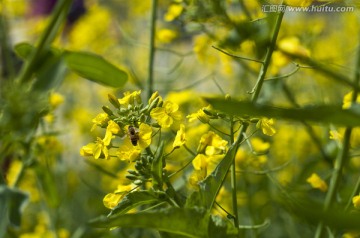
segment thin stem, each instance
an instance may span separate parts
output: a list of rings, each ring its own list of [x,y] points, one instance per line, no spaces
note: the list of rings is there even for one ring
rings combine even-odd
[[[13,60],[11,56],[11,47],[10,47],[7,21],[5,13],[5,9],[3,9],[3,13],[1,14],[0,15],[0,36],[1,52],[2,60],[4,63],[0,77],[4,76],[8,76],[9,79],[13,79],[13,78],[15,74],[15,69]]]
[[[228,218],[231,219],[229,218],[234,219],[234,216],[231,214],[217,202],[215,200],[215,204],[223,211],[227,214],[227,218]]]
[[[300,122],[304,125],[307,132],[312,139],[319,150],[321,154],[324,159],[328,164],[332,165],[332,159],[328,156],[326,152],[323,148],[322,142],[316,134],[312,127],[307,122],[303,121]],[[285,83],[283,83],[282,86],[282,88],[286,96],[291,103],[296,107],[300,107],[295,98]]]
[[[278,16],[276,20],[275,27],[273,32],[271,41],[266,53],[264,61],[260,70],[259,76],[255,87],[253,91],[255,91],[254,92],[251,99],[253,103],[254,102],[255,102],[259,96],[260,90],[262,87],[266,74],[268,68],[270,64],[273,51],[274,51],[276,46],[276,42],[280,28],[283,16],[284,16],[284,12],[279,12]]]
[[[231,167],[231,179],[232,199],[233,211],[234,217],[233,216],[235,228],[236,227],[239,228],[239,222],[237,200],[237,193],[236,174],[236,161],[237,160],[233,159]],[[230,122],[230,141],[232,145],[234,142],[234,123],[233,118],[231,115]],[[238,236],[240,237],[240,232],[238,232]]]
[[[251,61],[263,64],[264,62],[260,60],[248,58],[247,57],[239,56],[226,52],[226,51],[219,48],[215,46],[211,46],[215,49],[225,54],[226,55],[230,56],[234,58],[240,59],[248,61]]]
[[[150,98],[152,94],[154,89],[153,88],[154,80],[153,78],[154,74],[154,70],[155,50],[155,46],[156,26],[156,14],[158,2],[158,0],[152,0],[151,3],[151,8],[150,27],[150,47],[149,56],[148,73],[147,90],[148,90],[147,94],[148,98]]]
[[[342,171],[346,163],[348,162],[350,145],[352,131],[352,127],[347,127],[344,133],[344,137],[342,147],[340,152],[335,162],[334,168],[330,182],[329,189],[326,195],[324,206],[324,211],[328,211],[335,199],[338,189],[342,175]],[[352,102],[355,103],[359,92],[360,72],[360,46],[357,53],[357,58],[353,83],[354,87],[353,86]],[[324,223],[320,222],[317,228],[315,235],[316,238],[320,238],[324,236]]]
[[[274,29],[272,36],[271,43],[268,49],[263,63],[256,83],[256,87],[254,87],[254,93],[251,99],[252,102],[256,102],[260,93],[267,70],[270,63],[272,54],[275,48],[276,42],[280,28],[284,12],[280,12],[277,17]],[[231,180],[233,203],[234,214],[235,216],[234,222],[238,230],[238,236],[240,237],[241,235],[238,218],[236,196],[236,180],[235,159],[234,155],[233,163],[231,167]],[[244,138],[244,134],[248,128],[249,124],[245,123],[241,126],[238,136],[236,140],[233,144],[235,147],[236,152]],[[230,140],[233,140],[233,134]],[[231,130],[232,134],[234,132]]]
[[[352,203],[352,198],[358,194],[360,189],[360,176],[359,176],[355,186],[351,195],[347,204],[345,208],[345,211],[347,211],[350,207]]]
[[[42,35],[41,34],[40,39],[34,53],[32,54],[30,59],[26,63],[22,69],[18,78],[18,82],[22,83],[30,81],[33,73],[34,72],[34,68],[40,58],[44,52],[50,45],[54,39],[58,30],[59,30],[61,24],[65,19],[67,11],[71,4],[73,0],[62,0],[64,1],[59,1],[55,8],[55,12],[53,13],[49,24]]]

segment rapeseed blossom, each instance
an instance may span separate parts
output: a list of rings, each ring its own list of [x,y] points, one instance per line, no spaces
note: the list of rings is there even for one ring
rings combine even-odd
[[[175,122],[173,121],[177,121],[181,120],[182,116],[180,111],[178,111],[179,107],[178,105],[169,101],[165,101],[162,107],[158,107],[153,109],[150,113],[151,117],[155,119],[162,128],[168,128]]]
[[[180,128],[177,133],[175,139],[173,143],[173,148],[178,148],[185,144],[186,140],[185,133],[185,126],[186,125],[182,124],[181,123]]]
[[[274,121],[271,117],[271,119],[265,118],[263,118],[259,120],[256,126],[257,128],[261,129],[263,134],[270,136],[273,136],[276,132],[275,128],[273,127],[274,123]]]

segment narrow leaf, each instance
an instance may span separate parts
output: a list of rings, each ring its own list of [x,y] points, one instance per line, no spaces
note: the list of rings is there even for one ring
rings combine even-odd
[[[333,207],[328,211],[323,211],[323,204],[318,203],[313,201],[301,202],[295,199],[292,201],[284,200],[284,207],[288,208],[293,214],[305,220],[310,224],[317,224],[320,222],[322,222],[331,229],[347,230],[360,231],[360,211],[345,211],[339,208]]]
[[[324,123],[335,124],[341,126],[349,126],[353,127],[360,126],[360,106],[354,106],[348,109],[343,109],[339,106],[325,105],[311,106],[300,108],[282,108],[266,105],[261,105],[246,101],[230,101],[218,98],[206,98],[207,101],[216,109],[231,115],[259,117],[264,117],[302,121],[309,121],[319,123]]]
[[[109,217],[101,217],[90,222],[91,226],[101,228],[125,227],[130,228],[149,228],[185,236],[197,238],[202,237],[206,238],[229,237],[225,232],[227,225],[224,221],[220,223],[215,223],[208,212],[204,209],[184,209],[171,207],[173,208],[163,209],[158,211],[148,212],[143,212],[131,214],[125,214]],[[210,225],[212,229],[209,229]],[[213,233],[209,233],[210,230]],[[213,228],[218,227],[219,229]]]
[[[119,203],[116,207],[112,209],[108,216],[112,216],[116,214],[123,214],[132,209],[142,205],[154,203],[164,201],[159,198],[161,195],[155,193],[150,191],[145,190],[141,190],[139,191],[134,191],[130,193],[127,194]]]
[[[151,171],[153,179],[153,185],[154,189],[159,190],[159,189],[161,190],[163,186],[163,172],[164,158],[163,153],[164,143],[161,143],[158,149],[158,153],[155,157],[152,163]]]
[[[41,64],[41,59],[44,55],[50,48],[50,46],[53,41],[58,33],[60,29],[62,24],[65,22],[68,11],[71,4],[73,0],[63,0],[57,2],[49,23],[46,28],[41,35],[38,43],[35,49],[28,57],[29,60],[25,63],[20,72],[19,79],[18,77],[19,82],[27,82],[31,80],[33,75],[36,71],[37,65]]]
[[[110,63],[100,56],[94,54],[83,52],[75,52],[67,51],[64,55],[65,61],[68,67],[80,76],[95,82],[106,86],[115,87],[122,87],[126,83],[128,76],[126,72],[117,68],[117,67]]]
[[[23,43],[19,43],[14,46],[14,50],[17,56],[19,56],[21,59],[26,60],[30,58],[31,54],[35,48],[35,47],[30,44],[26,42],[21,42]]]
[[[6,228],[9,225],[20,227],[21,215],[22,211],[28,200],[28,195],[21,191],[16,189],[10,188],[4,185],[0,185],[0,218],[1,216],[0,223],[0,238],[5,236]]]
[[[231,165],[236,153],[236,146],[231,146],[229,150],[221,161],[215,169],[206,179],[199,183],[200,191],[200,196],[201,206],[203,206],[208,209],[212,208],[215,201],[216,196],[221,187],[229,169],[230,169]],[[195,198],[196,200],[196,196],[192,196]]]
[[[65,77],[66,67],[63,61],[62,56],[62,51],[56,48],[52,47],[49,49],[45,49],[42,54],[39,58],[37,62],[33,64],[33,72],[36,77],[36,79],[32,87],[37,90],[48,90],[59,86]],[[14,49],[17,55],[21,58],[27,61],[29,60],[32,53],[37,49],[29,43],[23,42],[15,45]]]

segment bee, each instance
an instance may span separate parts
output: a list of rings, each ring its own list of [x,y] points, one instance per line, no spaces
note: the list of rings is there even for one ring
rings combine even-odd
[[[138,129],[132,126],[130,126],[128,127],[128,131],[130,139],[130,140],[133,146],[136,146],[139,140],[139,135],[137,130]]]

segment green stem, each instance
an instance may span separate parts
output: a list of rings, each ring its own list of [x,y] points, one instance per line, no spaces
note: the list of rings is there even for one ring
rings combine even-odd
[[[39,60],[55,38],[58,31],[62,23],[66,20],[66,16],[69,8],[73,0],[62,0],[64,1],[59,1],[55,8],[54,12],[51,17],[50,23],[49,24],[40,38],[39,42],[35,50],[32,54],[30,59],[29,59],[21,70],[19,75],[18,80],[21,83],[29,82],[30,81]]]
[[[279,12],[278,16],[276,20],[275,25],[270,44],[266,52],[265,58],[262,65],[258,78],[254,92],[251,99],[255,103],[259,96],[266,74],[268,68],[270,64],[272,55],[274,50],[275,50],[277,38],[279,33],[282,20],[283,16],[284,16],[284,12]]]
[[[15,69],[13,60],[11,54],[11,49],[8,31],[8,28],[7,21],[5,13],[5,9],[3,9],[3,13],[1,14],[0,15],[0,38],[1,50],[2,60],[4,63],[0,78],[1,77],[2,79],[2,76],[6,76],[10,79],[13,79],[15,74]]]
[[[335,199],[336,195],[338,191],[339,184],[342,176],[342,171],[348,161],[352,130],[352,127],[347,127],[345,131],[344,136],[342,147],[340,152],[335,162],[333,171],[328,191],[325,198],[324,209],[325,212],[329,210]],[[356,65],[355,67],[355,71],[353,83],[354,85],[352,97],[352,102],[355,103],[359,92],[360,72],[360,48],[358,48]],[[315,237],[318,238],[324,237],[324,233],[325,231],[323,222],[320,222],[315,233]]]
[[[148,69],[147,94],[148,98],[150,98],[152,94],[154,89],[153,88],[154,81],[153,77],[154,71],[155,48],[156,25],[156,14],[158,2],[158,0],[152,0],[151,3],[151,10],[150,29],[150,43],[149,60]]]
[[[259,94],[262,88],[263,82],[265,78],[268,67],[271,61],[271,57],[276,45],[277,38],[279,33],[284,12],[280,12],[277,17],[274,29],[272,36],[271,43],[267,50],[266,55],[261,68],[256,85],[254,89],[254,93],[251,99],[252,102],[256,102],[259,96]],[[232,190],[233,210],[235,218],[234,217],[234,222],[238,230],[240,229],[239,224],[238,214],[237,207],[236,184],[235,158],[235,155],[233,161],[231,168],[231,182]],[[236,152],[244,137],[244,133],[248,129],[249,124],[243,124],[240,129],[238,136],[236,140],[233,144],[236,148]],[[241,236],[241,232],[238,231],[238,236]],[[232,134],[231,139],[233,143],[233,136]],[[233,130],[230,131],[233,133]]]
[[[236,174],[236,161],[234,158],[232,163],[231,170],[231,182],[232,196],[232,200],[234,219],[234,224],[236,228],[237,226],[238,232],[238,237],[240,237],[239,224],[238,210],[237,201],[237,193]],[[230,122],[230,141],[232,145],[234,142],[234,125],[233,118],[231,115]]]
[[[352,203],[352,198],[358,194],[360,189],[360,176],[359,176],[355,186],[351,195],[347,204],[345,208],[345,211],[347,211],[350,207]]]

